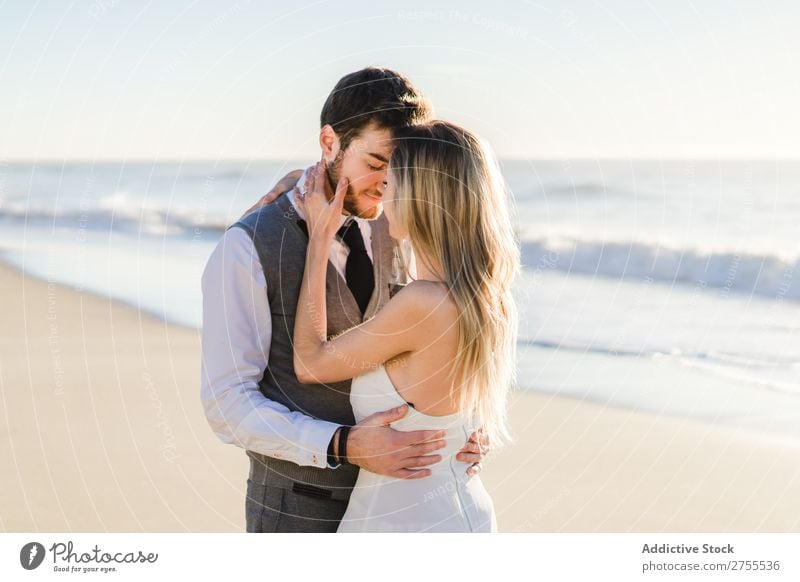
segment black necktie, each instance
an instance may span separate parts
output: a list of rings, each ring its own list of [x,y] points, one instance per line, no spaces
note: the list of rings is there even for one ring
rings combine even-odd
[[[369,303],[374,290],[374,276],[373,265],[366,250],[359,226],[354,219],[349,219],[337,232],[337,236],[348,246],[349,250],[345,270],[345,278],[348,287],[351,291],[363,315]],[[298,224],[305,234],[308,235],[306,222],[299,219]]]
[[[346,281],[358,304],[363,315],[366,310],[374,290],[374,278],[373,265],[366,250],[359,226],[354,219],[349,219],[339,230],[337,234],[349,248],[349,252],[346,263]]]

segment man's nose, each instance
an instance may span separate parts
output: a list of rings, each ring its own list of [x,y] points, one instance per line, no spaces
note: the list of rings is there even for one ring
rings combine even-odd
[[[384,170],[374,171],[370,176],[373,184],[378,188],[382,190],[383,186],[386,182],[387,178],[387,172],[384,168]]]

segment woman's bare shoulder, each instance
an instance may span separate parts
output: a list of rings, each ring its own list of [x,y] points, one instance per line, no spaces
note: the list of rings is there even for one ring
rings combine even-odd
[[[420,318],[435,316],[434,319],[444,318],[453,320],[457,315],[457,308],[446,284],[439,282],[424,280],[416,280],[406,285],[393,299],[401,302],[406,309],[411,310]]]

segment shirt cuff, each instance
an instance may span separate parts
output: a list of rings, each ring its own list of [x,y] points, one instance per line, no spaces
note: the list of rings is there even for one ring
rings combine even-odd
[[[320,468],[328,468],[333,469],[338,468],[341,464],[330,465],[327,460],[327,456],[328,446],[336,431],[342,425],[325,421],[319,420],[310,424],[308,431],[304,439],[307,445],[307,449],[310,453],[310,458],[308,464]]]

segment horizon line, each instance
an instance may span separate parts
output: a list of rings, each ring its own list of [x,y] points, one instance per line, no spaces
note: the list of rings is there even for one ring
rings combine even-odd
[[[308,157],[290,157],[286,158],[270,157],[247,158],[243,157],[220,158],[194,157],[181,159],[172,157],[154,158],[137,157],[129,158],[80,158],[0,158],[0,166],[11,164],[41,164],[45,165],[60,164],[69,164],[146,163],[194,164],[235,163],[277,163],[300,162],[314,159],[313,155]],[[512,156],[496,156],[499,162],[552,162],[575,161],[646,161],[650,162],[673,161],[765,161],[800,161],[800,155],[792,156],[766,156],[760,155],[746,156],[742,155],[714,156],[703,155],[693,156],[678,155],[660,156],[597,156],[576,155],[572,156],[532,156],[528,157]]]

